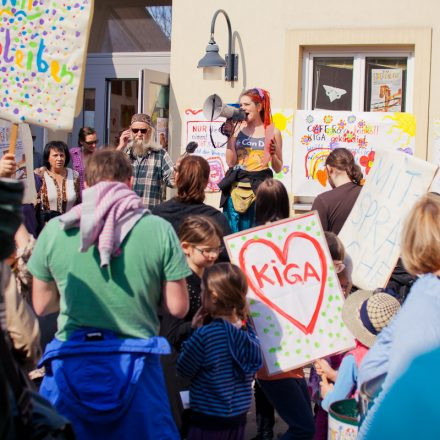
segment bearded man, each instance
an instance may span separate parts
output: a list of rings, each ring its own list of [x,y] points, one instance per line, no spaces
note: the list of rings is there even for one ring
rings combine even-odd
[[[133,168],[133,190],[142,200],[143,205],[149,209],[151,209],[162,202],[164,195],[163,186],[174,187],[174,178],[173,163],[167,151],[160,145],[152,140],[153,136],[153,129],[150,116],[146,114],[134,114],[131,120],[130,128],[121,134],[117,150],[122,150],[128,155]]]

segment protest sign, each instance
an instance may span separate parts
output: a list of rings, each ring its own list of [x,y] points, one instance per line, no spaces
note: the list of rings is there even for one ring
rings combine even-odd
[[[23,203],[35,203],[36,195],[35,183],[33,173],[33,142],[29,126],[26,124],[20,124],[18,130],[18,137],[16,142],[15,155],[15,160],[17,164],[17,169],[14,178],[25,181],[25,189]],[[11,128],[12,124],[10,122],[0,119],[0,157],[7,153],[9,149],[11,136]]]
[[[207,189],[208,191],[219,192],[218,184],[224,176],[228,168],[226,161],[226,143],[227,139],[220,131],[221,125],[225,122],[225,118],[218,118],[211,122],[204,117],[201,109],[187,109],[185,112],[185,129],[182,140],[183,146],[194,140],[199,145],[194,154],[204,157],[210,165],[211,173]],[[285,186],[290,194],[292,190],[292,181],[291,174],[293,151],[292,140],[293,110],[277,110],[273,110],[272,119],[274,126],[280,130],[283,142],[283,165],[282,170],[274,175],[274,178],[280,180]],[[211,136],[215,146],[212,145]]]
[[[249,285],[248,298],[251,314],[261,345],[267,369],[270,374],[289,370],[306,364],[321,357],[351,348],[354,340],[342,321],[341,311],[344,299],[317,213],[313,212],[308,214],[262,226],[231,235],[224,238],[231,261],[239,266],[245,272]]]
[[[82,0],[55,2],[48,0],[3,0],[1,13],[2,21],[0,25],[0,67],[2,74],[0,85],[0,117],[16,123],[28,122],[54,129],[71,130],[74,119],[78,94],[83,77],[89,29],[92,17],[93,0]]]
[[[410,114],[397,112],[386,114],[379,112],[370,112],[360,113],[329,111],[302,111],[296,111],[294,125],[293,191],[296,196],[316,196],[322,192],[331,189],[325,169],[325,160],[332,150],[339,147],[347,148],[353,153],[355,160],[361,167],[364,177],[368,174],[375,159],[375,150],[379,148],[391,150],[400,150],[412,155],[415,148],[415,136],[416,124],[414,116]]]
[[[418,198],[427,191],[433,179],[437,166],[422,160],[397,151],[377,150],[375,161],[357,200],[339,235],[345,247],[346,253],[351,257],[353,264],[353,284],[363,289],[373,290],[385,286],[394,268],[400,254],[400,237],[403,224],[405,218]]]

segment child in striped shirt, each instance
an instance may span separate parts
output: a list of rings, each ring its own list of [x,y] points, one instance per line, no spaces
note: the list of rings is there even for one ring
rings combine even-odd
[[[191,380],[190,393],[191,419],[188,440],[242,440],[244,436],[247,412],[251,406],[252,396],[251,386],[255,372],[262,366],[262,359],[259,342],[254,331],[246,322],[248,311],[246,301],[247,284],[245,275],[238,267],[228,263],[219,263],[205,270],[202,280],[202,310],[198,312],[200,323],[210,321],[209,323],[200,327],[184,344],[177,363],[177,370],[180,375]]]

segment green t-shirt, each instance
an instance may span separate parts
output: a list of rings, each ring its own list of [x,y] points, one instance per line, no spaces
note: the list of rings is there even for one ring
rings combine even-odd
[[[56,281],[60,295],[60,313],[58,319],[58,330],[56,337],[61,340],[67,340],[72,331],[85,327],[91,327],[110,330],[122,337],[147,338],[158,334],[159,323],[157,315],[157,308],[161,298],[164,281],[173,281],[185,278],[191,274],[174,230],[168,222],[154,215],[146,215],[137,222],[125,239],[121,246],[121,255],[112,258],[109,266],[101,268],[99,253],[96,246],[90,247],[87,252],[80,253],[80,231],[78,227],[63,231],[57,219],[50,221],[43,230],[38,239],[33,253],[28,265],[30,272],[37,278],[45,282]]]

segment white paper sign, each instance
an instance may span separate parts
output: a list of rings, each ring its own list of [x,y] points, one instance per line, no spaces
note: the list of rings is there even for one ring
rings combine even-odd
[[[392,150],[400,150],[412,155],[415,148],[415,138],[416,124],[415,117],[408,113],[393,113],[371,112],[360,113],[331,111],[314,111],[300,110],[295,113],[294,130],[293,185],[293,191],[296,196],[316,196],[324,191],[331,189],[325,169],[325,162],[327,157],[333,149],[340,147],[347,148],[353,153],[355,160],[360,166],[365,177],[367,176],[375,159],[375,150],[381,148]]]
[[[345,247],[347,253],[353,261],[353,284],[363,289],[373,290],[385,286],[396,263],[400,254],[400,238],[402,226],[405,218],[418,198],[427,192],[438,166],[400,152],[384,150],[377,150],[374,165],[356,202],[339,235]]]
[[[265,361],[269,374],[287,371],[306,364],[318,358],[351,348],[354,344],[354,340],[342,321],[341,311],[344,299],[317,213],[313,212],[308,214],[258,227],[225,237],[225,242],[232,262],[238,265],[245,273],[249,284],[248,299],[252,317],[261,345]]]

